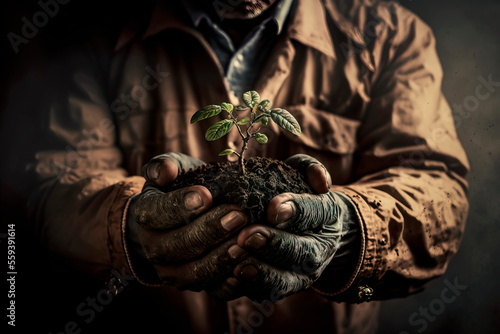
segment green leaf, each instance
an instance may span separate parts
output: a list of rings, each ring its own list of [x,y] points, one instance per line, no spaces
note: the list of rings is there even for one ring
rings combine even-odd
[[[260,111],[264,112],[268,111],[268,110],[271,106],[271,101],[266,99],[267,100],[263,100],[258,104],[259,108]]]
[[[262,114],[255,118],[254,123],[262,123],[262,125],[266,126],[268,122],[268,118],[271,116],[267,113],[263,114]]]
[[[235,111],[243,111],[249,108],[243,105],[239,105],[235,107]]]
[[[242,97],[243,101],[248,107],[252,108],[260,102],[260,98],[259,94],[255,91],[248,91],[244,93]]]
[[[233,105],[229,103],[224,102],[220,104],[220,106],[221,108],[229,113],[231,113],[233,111],[234,107]]]
[[[266,144],[268,141],[268,137],[264,134],[259,133],[255,133],[254,136],[257,142],[261,144]]]
[[[250,122],[250,118],[248,117],[246,117],[242,119],[237,122],[238,125],[244,125],[249,123]]]
[[[217,155],[221,156],[225,156],[230,155],[236,153],[237,153],[237,152],[231,149],[226,149],[222,151]]]
[[[281,127],[286,130],[297,136],[301,136],[301,129],[299,124],[293,115],[286,110],[281,108],[274,108],[270,110],[270,115],[272,120]]]
[[[228,133],[232,128],[233,124],[234,124],[232,120],[226,119],[225,119],[214,124],[208,128],[205,135],[205,139],[208,141],[213,141],[218,139],[222,137]]]
[[[191,124],[195,123],[202,120],[215,116],[221,113],[221,106],[217,105],[208,105],[201,109],[196,112],[192,117],[190,121]]]

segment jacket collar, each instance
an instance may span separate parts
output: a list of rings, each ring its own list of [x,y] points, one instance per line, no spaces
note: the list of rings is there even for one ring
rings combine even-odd
[[[169,29],[194,30],[189,23],[190,19],[183,6],[175,1],[157,1],[152,10],[147,22],[148,24],[144,29],[140,29],[141,23],[132,22],[123,29],[115,45],[115,51],[119,50],[134,40],[144,40],[161,32]]]
[[[365,23],[363,15],[363,5],[360,0],[347,1],[343,0],[295,0],[295,8],[290,11],[291,20],[286,32],[290,38],[315,49],[332,58],[336,58],[334,45],[330,33],[327,20],[327,15],[331,16],[338,28],[350,39],[356,44],[364,45],[365,41],[361,32]],[[137,24],[124,29],[115,46],[115,50],[118,50],[136,38],[145,39],[168,29],[178,29],[194,33],[198,33],[192,25],[192,21],[183,5],[175,1],[158,1],[154,7],[150,16],[149,25],[141,33],[137,31]]]
[[[332,58],[336,58],[333,43],[328,26],[324,6],[320,0],[296,0],[296,7],[292,15],[290,24],[288,28],[288,34],[290,38],[315,49]]]

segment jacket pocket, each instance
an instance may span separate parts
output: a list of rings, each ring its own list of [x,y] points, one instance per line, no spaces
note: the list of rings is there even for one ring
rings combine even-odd
[[[308,105],[295,105],[285,107],[297,120],[301,127],[303,133],[299,136],[295,136],[283,130],[284,135],[290,140],[316,150],[322,151],[326,151],[339,154],[352,154],[356,148],[356,137],[357,131],[360,125],[359,121],[342,117],[331,112],[314,108]]]

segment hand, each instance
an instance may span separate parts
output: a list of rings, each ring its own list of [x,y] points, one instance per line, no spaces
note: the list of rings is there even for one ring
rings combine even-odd
[[[297,155],[289,159],[288,163],[306,174],[308,181],[313,189],[322,194],[299,194],[287,193],[276,196],[270,203],[267,210],[267,219],[270,226],[254,225],[247,227],[240,232],[237,241],[238,246],[247,251],[249,255],[234,268],[233,277],[227,280],[238,293],[257,300],[271,299],[272,302],[309,287],[318,279],[335,254],[340,245],[340,241],[343,234],[344,220],[349,218],[349,199],[329,189],[331,182],[331,177],[324,167],[314,158],[304,155]]]
[[[180,289],[186,289],[197,291],[208,288],[216,290],[224,288],[223,281],[235,266],[233,258],[242,249],[235,249],[237,231],[248,222],[248,219],[239,207],[234,205],[224,205],[211,209],[212,197],[208,189],[202,186],[193,186],[165,193],[157,188],[174,181],[180,171],[201,165],[202,161],[177,153],[170,153],[154,157],[142,170],[147,181],[142,192],[133,198],[128,214],[129,240],[136,245],[137,252],[152,265],[158,279]]]

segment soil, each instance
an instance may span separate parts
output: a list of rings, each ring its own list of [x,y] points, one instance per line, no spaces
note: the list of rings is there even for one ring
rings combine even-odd
[[[210,163],[193,170],[181,173],[175,182],[167,190],[173,190],[194,185],[202,185],[208,188],[213,196],[214,206],[225,204],[239,204],[249,215],[251,223],[264,223],[267,205],[271,199],[277,195],[285,192],[302,193],[312,193],[303,176],[298,171],[281,161],[262,157],[246,159],[246,176],[241,176],[237,162]]]

